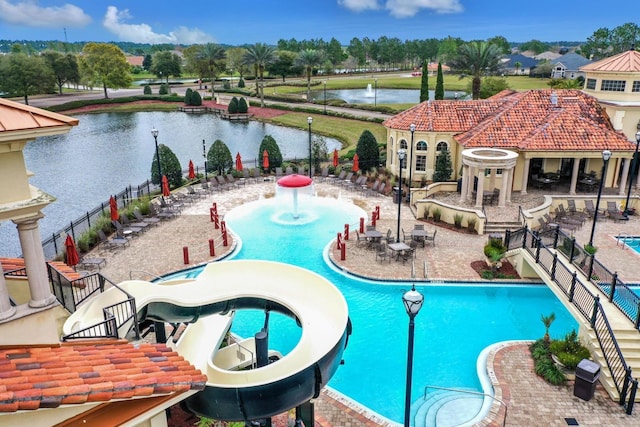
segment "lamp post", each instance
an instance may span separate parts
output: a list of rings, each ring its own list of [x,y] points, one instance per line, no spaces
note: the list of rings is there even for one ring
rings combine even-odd
[[[635,151],[631,168],[631,173],[629,179],[629,183],[626,200],[625,205],[625,209],[624,214],[627,215],[631,214],[632,211],[629,208],[629,204],[631,189],[633,181],[633,177],[636,166],[638,151],[638,147],[640,144],[640,122],[638,125],[638,131],[635,135],[636,140],[636,144]]]
[[[399,243],[400,241],[400,217],[401,213],[402,193],[402,164],[406,153],[405,149],[400,148],[397,153],[398,153],[399,163],[399,176],[398,193],[397,198],[398,196],[398,206],[397,229],[397,235],[396,242]]]
[[[606,174],[607,165],[610,158],[612,154],[609,150],[605,150],[602,152],[603,164],[600,183],[599,187],[595,209],[592,228],[589,242],[589,246],[593,246],[593,241],[595,230],[598,214],[601,195]]]
[[[377,105],[377,78],[375,78],[374,81],[374,107],[378,106]]]
[[[327,112],[327,103],[326,90],[327,80],[325,80],[323,81],[324,89],[324,113],[326,116]]]
[[[313,120],[313,119],[310,115],[307,119],[308,125],[308,135],[309,155],[309,177],[312,178],[312,152],[311,131],[311,127]]]
[[[162,182],[162,178],[161,165],[157,139],[159,132],[155,127],[151,129],[151,134],[153,135],[155,143],[156,157],[157,162],[158,176],[159,181],[160,185]]]
[[[411,137],[411,141],[410,154],[408,161],[409,173],[408,192],[406,200],[408,204],[409,202],[410,204],[410,198],[411,194],[410,192],[412,185],[413,156],[414,144],[414,134],[416,127],[416,125],[412,123],[410,126]]]
[[[404,427],[410,427],[410,415],[411,395],[412,373],[413,358],[414,336],[414,328],[415,330],[414,320],[422,307],[424,300],[424,296],[419,292],[415,290],[415,285],[412,285],[412,289],[404,293],[402,300],[409,318],[408,341],[407,363],[406,382],[406,386],[404,418]]]
[[[202,143],[203,149],[204,167],[204,173],[205,183],[207,180],[207,164],[206,149],[205,140],[203,139]]]

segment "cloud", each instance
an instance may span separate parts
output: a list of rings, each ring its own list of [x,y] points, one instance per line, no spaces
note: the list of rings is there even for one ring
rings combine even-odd
[[[131,17],[127,9],[120,11],[115,6],[109,6],[106,13],[103,21],[103,25],[107,30],[116,35],[121,40],[142,43],[158,44],[162,43],[185,44],[191,44],[212,42],[213,38],[202,31],[198,29],[192,29],[182,26],[173,31],[168,34],[162,34],[154,32],[149,24],[126,24],[122,22]]]
[[[91,17],[84,13],[82,9],[74,5],[69,4],[65,4],[61,6],[41,7],[36,0],[30,0],[14,3],[4,0],[0,0],[0,20],[9,24],[31,27],[50,28],[55,28],[70,27],[75,28],[85,26],[91,22]]]
[[[347,9],[357,12],[361,12],[367,10],[377,10],[383,8],[389,11],[390,15],[397,18],[406,18],[414,16],[423,9],[428,9],[438,13],[453,13],[462,12],[463,8],[459,0],[388,0],[384,1],[384,6],[382,6],[379,0],[338,0],[339,5]]]

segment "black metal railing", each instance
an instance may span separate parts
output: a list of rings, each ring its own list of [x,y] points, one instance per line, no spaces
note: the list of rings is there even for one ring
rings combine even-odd
[[[584,261],[584,257],[576,256],[577,252],[573,246],[566,245],[567,240],[563,240],[563,250],[558,250],[558,243],[561,231],[557,229],[552,231],[557,235],[552,237],[549,233],[538,233],[525,228],[512,232],[508,231],[505,236],[505,243],[508,249],[521,248],[531,255],[537,264],[543,269],[566,296],[568,300],[592,327],[598,341],[615,386],[619,394],[619,403],[625,407],[626,413],[631,415],[639,382],[632,376],[631,368],[627,365],[608,320],[599,300],[599,296],[593,294],[578,277],[576,272],[570,270],[569,266],[559,260],[559,256],[566,256],[571,266],[575,266],[578,259],[582,258],[580,262]],[[593,256],[589,256],[589,265],[593,265]],[[576,240],[565,235],[571,241],[574,246]],[[551,246],[547,245],[548,240],[552,242]]]
[[[103,292],[106,282],[113,283],[99,273],[90,274],[76,279],[71,279],[52,265],[47,262],[47,270],[54,294],[60,303],[71,313],[75,312],[79,304],[86,300],[91,296]]]

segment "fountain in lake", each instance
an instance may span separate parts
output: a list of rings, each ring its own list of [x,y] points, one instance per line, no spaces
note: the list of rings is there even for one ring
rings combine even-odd
[[[374,92],[372,88],[372,86],[369,82],[367,85],[365,96],[368,97],[374,97]]]
[[[313,183],[312,179],[304,175],[292,174],[280,178],[277,183],[276,197],[283,200],[285,207],[287,199],[291,199],[292,210],[284,209],[277,213],[277,218],[273,218],[278,222],[282,223],[297,222],[308,222],[313,220],[314,213],[309,211],[299,211],[299,199],[310,198],[313,194]]]

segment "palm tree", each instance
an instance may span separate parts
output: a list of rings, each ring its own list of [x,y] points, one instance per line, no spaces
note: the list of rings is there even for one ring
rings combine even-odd
[[[214,99],[214,86],[216,73],[222,66],[219,61],[226,59],[226,54],[224,49],[220,46],[213,43],[208,43],[203,45],[198,55],[198,59],[207,62],[207,68],[210,73],[211,80],[212,100]]]
[[[304,67],[307,79],[307,100],[310,101],[310,85],[311,77],[313,69],[321,65],[323,60],[323,56],[321,52],[313,49],[306,49],[299,52],[294,62],[296,66]]]
[[[493,44],[482,41],[475,41],[466,43],[459,47],[457,54],[449,64],[452,68],[459,72],[468,74],[472,76],[472,99],[479,99],[481,83],[481,76],[488,73],[497,71],[501,55],[500,49]]]
[[[256,78],[259,78],[259,87],[257,87],[257,93],[259,93],[261,101],[261,106],[264,107],[264,89],[263,78],[265,67],[269,64],[275,61],[276,57],[274,48],[263,43],[257,43],[253,46],[248,47],[246,52],[243,57],[243,63],[247,65],[253,65],[257,72]]]
[[[520,70],[522,66],[522,63],[518,61],[517,60],[514,64],[515,69],[516,73],[516,75],[518,75],[520,74]]]
[[[551,312],[548,316],[541,315],[541,320],[543,323],[545,327],[545,334],[543,338],[544,343],[549,346],[550,341],[549,330],[552,323],[554,322],[555,318],[555,313]]]

